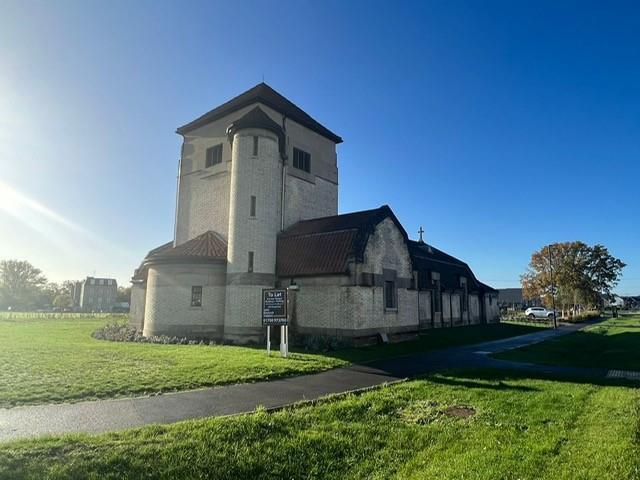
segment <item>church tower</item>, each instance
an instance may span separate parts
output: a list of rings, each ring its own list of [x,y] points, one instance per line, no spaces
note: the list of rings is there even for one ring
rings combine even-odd
[[[338,177],[336,146],[343,140],[266,84],[261,83],[177,129],[183,139],[177,182],[175,228],[173,240],[149,252],[134,275],[131,323],[148,335],[163,335],[221,339],[241,343],[259,340],[265,334],[261,322],[261,289],[276,286],[276,246],[280,231],[302,220],[337,215]]]
[[[260,320],[262,289],[274,287],[276,271],[276,240],[282,225],[283,175],[283,163],[285,159],[285,137],[283,129],[268,116],[258,105],[228,127],[228,135],[232,153],[229,206],[226,303],[224,334],[225,340],[238,342],[257,341],[263,333]]]

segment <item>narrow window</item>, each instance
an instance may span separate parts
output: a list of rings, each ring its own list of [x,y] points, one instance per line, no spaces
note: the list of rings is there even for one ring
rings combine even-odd
[[[253,139],[253,156],[257,156],[258,154],[258,136],[254,136]]]
[[[222,162],[222,143],[214,146],[207,149],[206,152],[206,157],[205,168],[207,168]]]
[[[310,172],[310,164],[311,156],[309,153],[294,147],[293,152],[293,167],[307,172]]]
[[[253,272],[254,268],[254,252],[250,251],[249,253],[248,251],[248,272]]]
[[[385,281],[385,308],[392,309],[396,307],[395,296],[395,281]]]
[[[251,196],[250,201],[250,215],[251,217],[255,217],[256,215],[256,198],[255,196]]]
[[[191,293],[191,306],[194,307],[201,307],[202,305],[202,286],[192,286]]]

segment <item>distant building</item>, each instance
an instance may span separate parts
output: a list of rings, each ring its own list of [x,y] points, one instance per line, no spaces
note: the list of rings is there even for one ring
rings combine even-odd
[[[111,311],[116,304],[117,288],[117,284],[116,279],[87,277],[85,280],[76,282],[73,288],[72,295],[74,308],[83,311]]]
[[[506,288],[504,289],[498,289],[498,303],[501,308],[509,308],[519,310],[523,310],[529,307],[543,305],[539,299],[529,300],[524,299],[522,288]]]

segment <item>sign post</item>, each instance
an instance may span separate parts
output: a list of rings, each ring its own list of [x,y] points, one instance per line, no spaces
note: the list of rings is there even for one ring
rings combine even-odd
[[[280,352],[283,357],[288,357],[288,308],[287,289],[263,289],[262,308],[263,306],[262,317],[263,326],[267,326],[267,351],[269,355],[271,349],[270,326],[281,326],[280,345]]]

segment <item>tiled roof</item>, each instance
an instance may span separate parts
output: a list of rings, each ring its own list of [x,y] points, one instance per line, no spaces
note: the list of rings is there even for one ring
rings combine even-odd
[[[132,278],[133,282],[146,280],[149,264],[158,261],[168,260],[167,261],[183,259],[184,260],[193,260],[200,259],[205,260],[226,259],[227,251],[227,242],[215,232],[208,231],[176,247],[173,247],[173,241],[168,242],[149,251],[139,267],[135,270]]]
[[[192,130],[223,117],[233,112],[252,104],[259,102],[279,112],[287,117],[317,133],[331,140],[335,143],[342,143],[342,138],[335,134],[315,120],[309,115],[297,106],[263,82],[223,104],[206,113],[193,121],[182,126],[177,129],[177,133],[181,134],[185,134]]]
[[[335,232],[328,232],[314,233],[298,236],[286,236],[278,238],[277,275],[286,276],[315,275],[321,274],[345,273],[349,256],[353,248],[354,241],[358,232],[357,228]]]
[[[226,258],[227,254],[227,244],[225,240],[214,231],[208,231],[184,243],[172,248],[165,248],[153,253],[147,257],[148,260],[176,258],[200,258],[205,259]]]
[[[284,231],[278,236],[277,265],[277,275],[282,276],[294,276],[328,274],[341,274],[347,272],[347,265],[350,258],[361,261],[364,253],[369,234],[373,232],[377,224],[389,217],[394,221],[406,239],[406,233],[389,207],[385,205],[376,209],[340,215],[319,218],[298,222]]]

